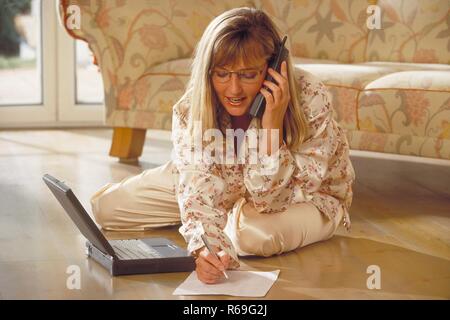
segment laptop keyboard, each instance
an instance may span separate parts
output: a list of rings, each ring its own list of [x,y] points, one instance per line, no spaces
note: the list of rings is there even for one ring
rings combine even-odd
[[[152,258],[161,258],[162,256],[154,249],[145,244],[142,240],[133,239],[131,240],[115,240],[110,242],[120,260],[126,260],[147,259]]]

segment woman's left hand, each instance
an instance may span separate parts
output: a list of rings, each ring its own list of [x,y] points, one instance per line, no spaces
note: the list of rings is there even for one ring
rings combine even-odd
[[[286,61],[283,61],[281,65],[281,74],[270,68],[268,70],[269,74],[273,77],[277,84],[266,80],[263,82],[263,86],[260,90],[266,100],[266,107],[261,122],[262,127],[265,129],[280,129],[280,135],[282,138],[283,126],[283,121],[290,99],[289,85],[287,67]],[[270,93],[264,86],[270,89]]]

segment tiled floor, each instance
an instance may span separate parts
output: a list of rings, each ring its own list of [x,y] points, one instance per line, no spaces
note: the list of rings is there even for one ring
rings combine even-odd
[[[166,133],[148,131],[146,147],[139,166],[122,165],[108,155],[112,130],[72,129],[73,130],[0,131],[0,299],[195,299],[200,297],[181,297],[172,295],[173,290],[187,277],[188,273],[178,273],[111,277],[102,267],[84,256],[84,240],[42,181],[42,174],[49,173],[63,180],[71,187],[87,209],[89,196],[105,183],[119,180],[170,160],[171,144]],[[265,298],[272,299],[450,299],[450,161],[441,161],[436,164],[386,160],[376,154],[352,152],[352,158],[357,176],[354,199],[351,211],[353,226],[350,235],[341,229],[336,236],[325,242],[314,244],[284,255],[268,258],[242,258],[245,267],[261,270],[281,269],[280,277]],[[154,236],[166,236],[181,245],[186,245],[175,227],[137,233],[106,233],[110,239]],[[381,290],[368,290],[367,285],[367,268],[372,265],[380,266],[381,275]],[[79,266],[81,273],[81,290],[68,290],[66,284],[69,276],[66,272],[70,265]],[[202,296],[201,299],[236,299],[228,296]]]

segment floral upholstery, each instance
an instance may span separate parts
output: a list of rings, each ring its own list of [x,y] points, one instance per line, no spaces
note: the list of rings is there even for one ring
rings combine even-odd
[[[180,84],[175,77],[166,83],[166,78],[161,77],[165,82],[154,81],[153,76],[149,71],[156,65],[169,61],[190,57],[205,28],[214,17],[233,7],[252,6],[252,2],[245,0],[225,0],[221,1],[201,0],[166,1],[160,0],[60,0],[59,10],[63,21],[67,21],[64,15],[68,6],[74,4],[80,7],[81,15],[81,28],[67,31],[73,36],[87,41],[95,56],[102,74],[105,90],[106,124],[116,127],[153,128],[170,129],[171,108],[165,108],[167,101],[157,98],[158,92],[171,92],[180,88]]]
[[[296,66],[315,75],[326,84],[332,94],[335,118],[345,130],[352,149],[450,159],[450,20],[448,0],[250,0],[229,0],[223,1],[201,0],[168,1],[156,0],[61,0],[60,13],[64,16],[64,8],[71,4],[79,5],[82,13],[81,30],[69,30],[72,36],[84,39],[89,43],[101,71],[105,86],[106,124],[115,127],[148,128],[171,130],[172,106],[182,94],[189,77],[192,52],[206,26],[213,17],[232,7],[249,6],[263,9],[271,16],[282,32],[288,35],[290,51]],[[377,3],[382,10],[381,30],[370,30],[366,27],[367,5]]]
[[[359,121],[359,131],[365,134],[355,136],[354,144],[363,150],[381,151],[394,153],[419,155],[450,159],[450,67],[446,66],[446,70],[440,71],[419,70],[396,72],[377,79],[369,84],[359,97],[358,117]]]
[[[327,0],[323,1],[311,0],[258,0],[258,6],[267,12],[282,31],[287,34],[290,41],[291,51],[294,56],[318,59],[328,59],[343,62],[355,62],[364,61],[364,52],[366,47],[368,31],[365,25],[367,17],[366,10],[368,5],[368,1],[340,0]]]
[[[378,3],[384,13],[383,17],[382,28],[379,30],[370,31],[369,35],[366,61],[391,61],[406,62],[450,64],[450,59],[449,55],[450,47],[450,1],[446,0],[379,0]]]
[[[328,87],[332,95],[336,119],[347,132],[350,145],[353,149],[450,159],[450,66],[435,64],[418,64],[387,62],[367,62],[355,64],[338,64],[306,63],[297,58],[296,65],[318,76]]]

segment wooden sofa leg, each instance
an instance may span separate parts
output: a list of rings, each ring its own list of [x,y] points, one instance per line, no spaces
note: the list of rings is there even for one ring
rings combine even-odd
[[[119,162],[126,163],[136,163],[141,155],[145,141],[146,133],[146,129],[138,129],[132,128],[116,127],[113,131],[113,136],[112,143],[109,155],[113,157],[119,157]]]

